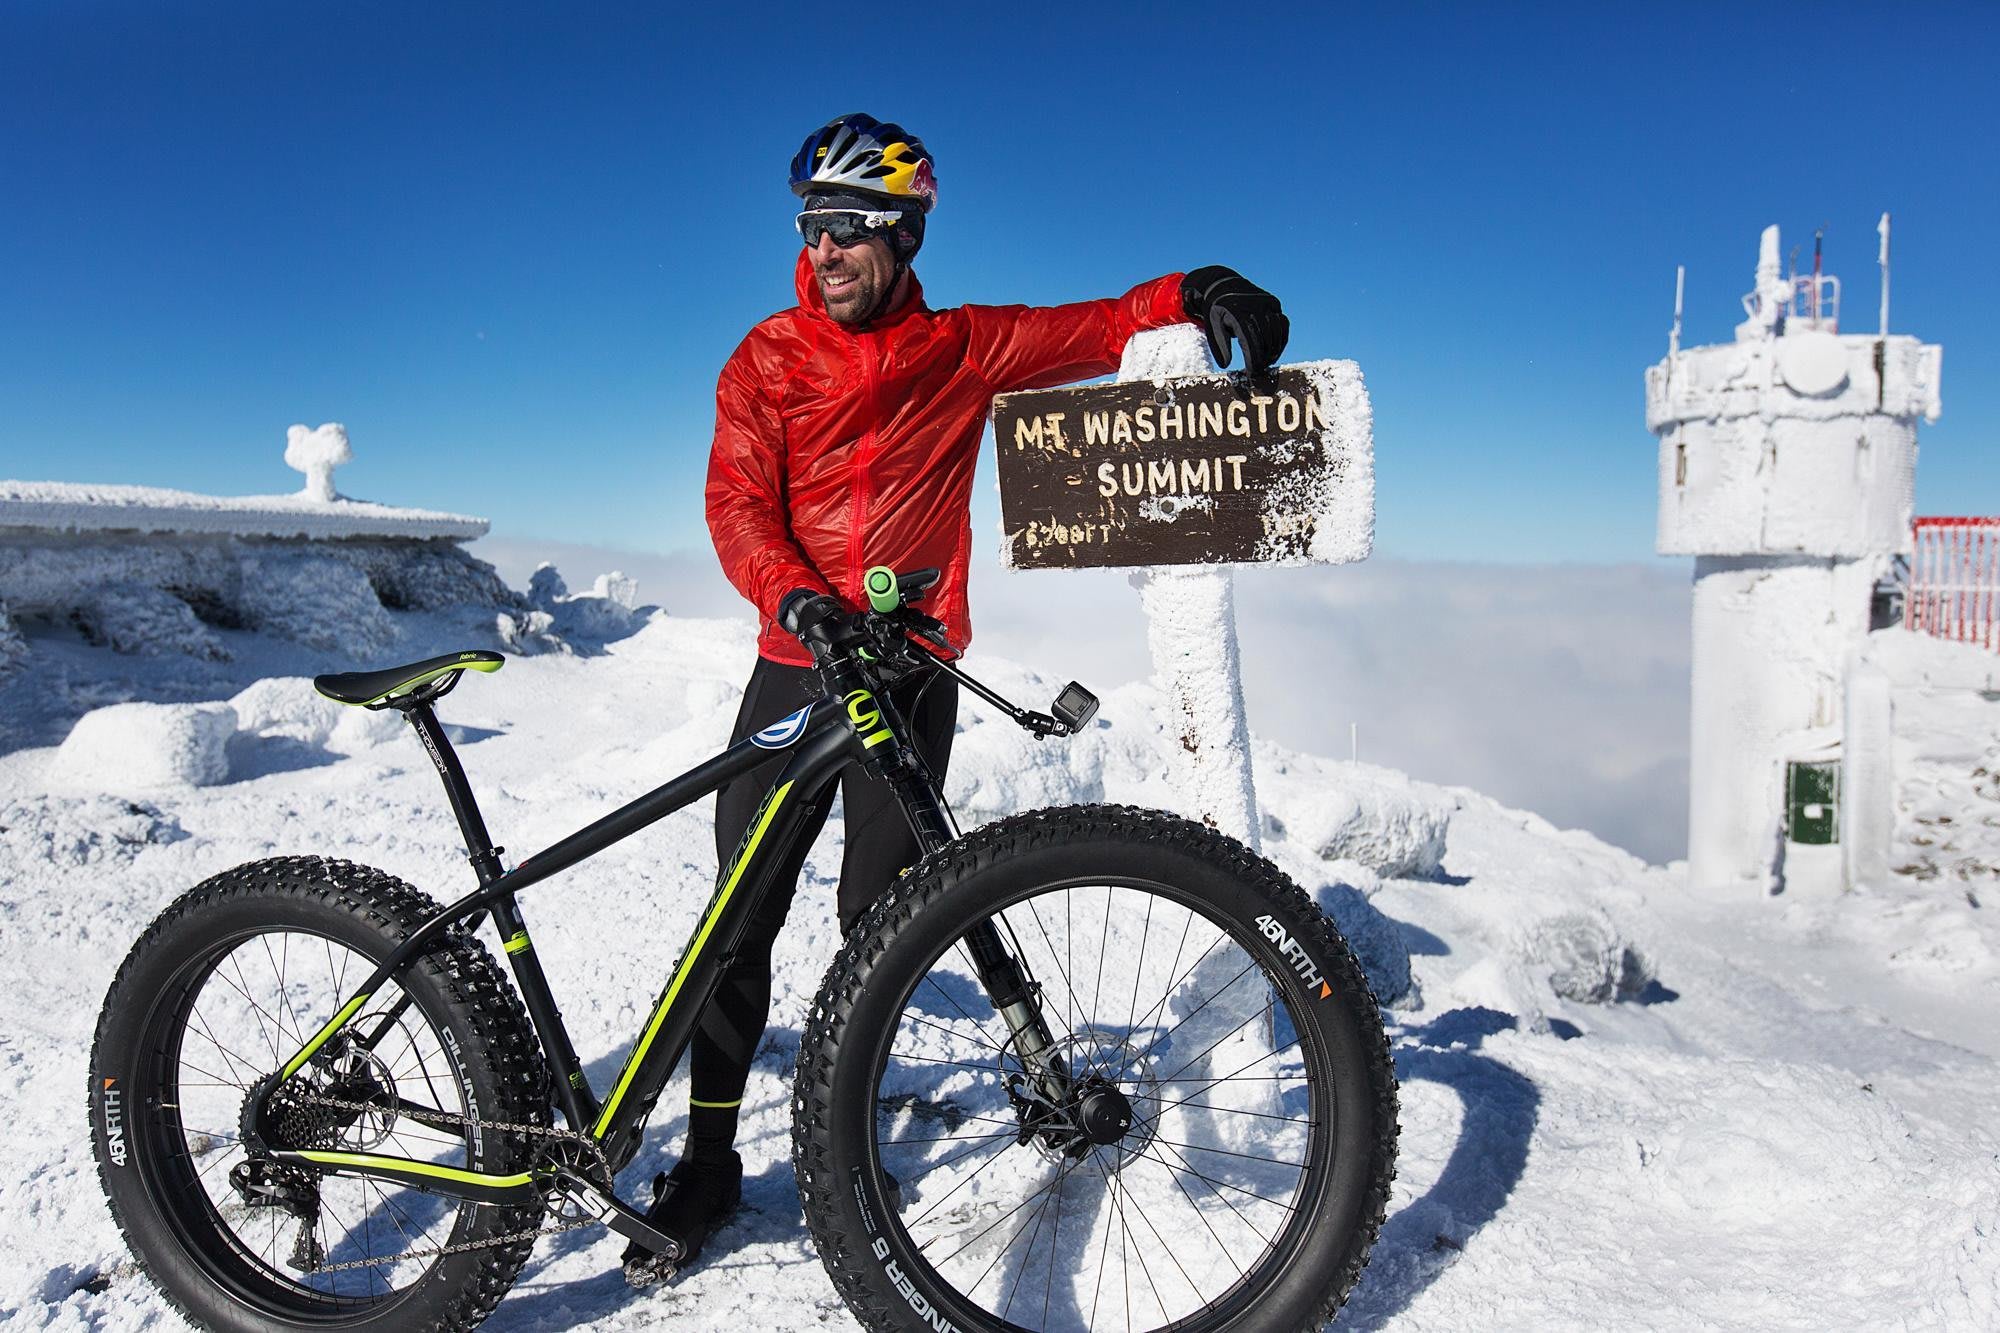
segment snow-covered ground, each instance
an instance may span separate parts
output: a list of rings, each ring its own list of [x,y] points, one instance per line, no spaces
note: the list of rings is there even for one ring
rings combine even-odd
[[[1689,891],[1678,866],[1662,868],[1484,797],[1258,743],[1266,850],[1355,931],[1390,1010],[1402,1097],[1401,1175],[1375,1259],[1339,1325],[1360,1328],[2000,1328],[1999,927],[1975,885],[1947,876],[1858,897],[1773,899]],[[330,852],[385,868],[443,897],[470,884],[452,820],[414,738],[336,726],[271,684],[237,697],[225,782],[90,792],[88,765],[52,786],[53,744],[0,754],[0,963],[10,984],[0,1036],[0,1095],[11,1131],[0,1143],[0,1321],[20,1327],[128,1329],[175,1325],[132,1266],[103,1208],[87,1143],[84,1066],[98,1005],[116,965],[147,920],[188,885],[240,861],[279,853]],[[442,707],[497,839],[523,857],[720,747],[753,653],[748,623],[659,616],[597,655],[513,659],[497,677],[468,679]],[[665,1291],[632,1293],[617,1272],[618,1241],[589,1230],[546,1239],[489,1328],[852,1327],[805,1238],[789,1166],[789,1074],[807,1001],[830,955],[841,832],[838,811],[814,853],[778,955],[775,1012],[745,1104],[746,1208],[702,1266]],[[705,801],[528,895],[537,946],[594,1080],[615,1068],[710,886],[715,861]],[[1021,806],[1090,798],[1164,803],[1157,692],[1134,683],[1104,693],[1103,726],[1068,744],[1031,742],[969,698],[948,792],[968,822]],[[73,647],[57,657],[76,698],[130,696],[130,677],[164,667]],[[622,1184],[632,1196],[677,1150],[685,1101],[674,1088]],[[1046,699],[1069,671],[986,660],[973,673],[1024,701]],[[231,632],[235,664],[268,675],[307,669],[295,644],[279,653]]]

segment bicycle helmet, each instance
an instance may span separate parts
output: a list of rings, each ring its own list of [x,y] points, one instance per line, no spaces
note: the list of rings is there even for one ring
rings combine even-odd
[[[859,112],[837,118],[808,136],[790,165],[790,189],[801,197],[819,193],[859,193],[895,204],[916,206],[926,215],[936,203],[935,171],[924,143],[895,123],[885,123]]]

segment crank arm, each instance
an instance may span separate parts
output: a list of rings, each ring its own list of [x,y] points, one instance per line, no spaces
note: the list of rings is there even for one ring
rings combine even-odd
[[[553,1192],[583,1213],[591,1215],[613,1232],[670,1261],[679,1260],[681,1247],[677,1242],[652,1226],[644,1215],[610,1192],[572,1170],[565,1168],[558,1171]]]

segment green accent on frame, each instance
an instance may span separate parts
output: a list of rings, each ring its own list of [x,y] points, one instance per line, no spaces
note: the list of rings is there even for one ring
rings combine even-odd
[[[369,997],[369,993],[362,993],[350,1000],[283,1068],[280,1075],[281,1079],[288,1078],[304,1065],[311,1056],[362,1007]]]
[[[626,1065],[593,1130],[593,1134],[600,1139],[607,1134],[622,1100],[706,943],[740,882],[764,835],[793,784],[787,781],[772,792],[760,816],[712,903],[696,935]]]

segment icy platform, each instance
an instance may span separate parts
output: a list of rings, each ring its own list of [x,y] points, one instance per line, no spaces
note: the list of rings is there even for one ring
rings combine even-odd
[[[475,539],[488,533],[486,519],[435,511],[395,507],[344,498],[323,501],[301,493],[270,496],[222,497],[161,488],[128,485],[0,480],[0,528],[73,533],[192,533],[259,538],[343,539],[348,538]]]

